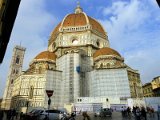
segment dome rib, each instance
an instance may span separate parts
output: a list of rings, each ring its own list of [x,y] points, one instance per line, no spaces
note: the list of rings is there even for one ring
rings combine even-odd
[[[51,42],[55,40],[59,32],[59,29],[61,25],[61,21],[55,28],[51,34],[50,41],[49,39],[49,44],[50,46]]]
[[[62,27],[68,27],[73,26],[71,27],[78,26],[83,26],[87,24],[87,21],[84,14],[82,13],[76,14],[72,13],[74,14],[70,14],[67,16],[66,17],[63,22],[62,25]]]
[[[89,24],[89,19],[85,12],[82,12],[85,16],[87,24]]]
[[[105,35],[106,38],[106,33],[104,29],[100,23],[96,20],[88,16],[90,25],[92,26],[92,29],[97,31]]]

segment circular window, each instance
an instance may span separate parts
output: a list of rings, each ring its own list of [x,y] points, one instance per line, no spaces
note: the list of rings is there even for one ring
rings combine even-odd
[[[72,42],[74,44],[78,44],[78,40],[77,39],[73,39]]]

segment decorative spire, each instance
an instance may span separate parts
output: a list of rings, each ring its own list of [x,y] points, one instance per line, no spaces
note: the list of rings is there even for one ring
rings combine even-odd
[[[84,10],[80,7],[80,3],[81,2],[77,1],[77,7],[75,9],[75,14],[82,13],[83,11]]]
[[[81,2],[77,1],[77,7],[80,7],[80,3]]]

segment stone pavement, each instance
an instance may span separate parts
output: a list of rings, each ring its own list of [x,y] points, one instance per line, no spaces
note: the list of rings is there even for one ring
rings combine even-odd
[[[92,114],[90,113],[89,115],[91,119],[92,120],[135,120],[134,116],[133,116],[130,118],[127,117],[125,118],[122,117],[121,112],[113,112],[112,115],[112,117],[108,117],[110,116],[102,118],[100,117],[94,117],[94,116],[93,112]],[[156,114],[155,112],[154,117],[149,117],[148,113],[147,115],[147,120],[158,120],[157,113]],[[76,115],[76,120],[83,120],[83,116],[82,115],[78,115],[77,117]],[[160,118],[158,119],[160,120]]]
[[[107,117],[103,118],[99,117],[94,117],[94,114],[92,113],[88,113],[91,119],[92,120],[134,120],[136,119],[132,116],[131,118],[126,118],[128,117],[124,118],[122,117],[121,112],[113,112],[112,115],[112,117]],[[147,120],[158,120],[157,113],[156,114],[155,112],[154,117],[149,117],[149,114],[147,114]],[[77,115],[76,118],[76,120],[83,120],[83,116],[81,115]],[[6,118],[6,114],[3,119],[4,120],[8,120]],[[160,118],[158,119],[160,120]],[[16,120],[15,118],[14,120]],[[17,120],[19,120],[18,118]]]

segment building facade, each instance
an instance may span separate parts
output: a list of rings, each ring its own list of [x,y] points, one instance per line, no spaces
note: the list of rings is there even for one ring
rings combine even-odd
[[[62,107],[66,104],[76,103],[78,98],[85,97],[98,97],[123,99],[132,98],[139,98],[143,96],[142,89],[142,85],[140,80],[140,76],[138,71],[134,70],[124,63],[124,58],[115,50],[110,47],[108,37],[106,32],[103,27],[98,21],[93,18],[89,17],[82,9],[78,3],[74,13],[66,15],[62,21],[56,26],[52,33],[48,43],[48,47],[47,51],[44,51],[37,55],[31,62],[29,68],[18,77],[14,81],[14,86],[12,94],[13,105],[10,105],[14,108],[18,107],[19,109],[26,106],[31,108],[36,107],[47,107],[47,101],[48,99],[46,95],[45,90],[54,90],[51,106],[54,107]]]
[[[153,89],[152,88],[152,84],[151,83],[147,83],[143,85],[143,91],[144,97],[153,97],[154,95]]]
[[[140,75],[137,70],[131,69],[133,68],[128,67],[127,70],[129,82],[131,97],[132,98],[142,98],[143,96],[143,92],[142,85],[140,77]]]
[[[158,77],[152,78],[154,79],[150,82],[143,85],[143,89],[144,97],[160,97],[160,76],[156,76]]]
[[[156,76],[158,77],[153,78],[152,82],[151,80],[152,87],[154,94],[155,97],[160,97],[160,76]]]

